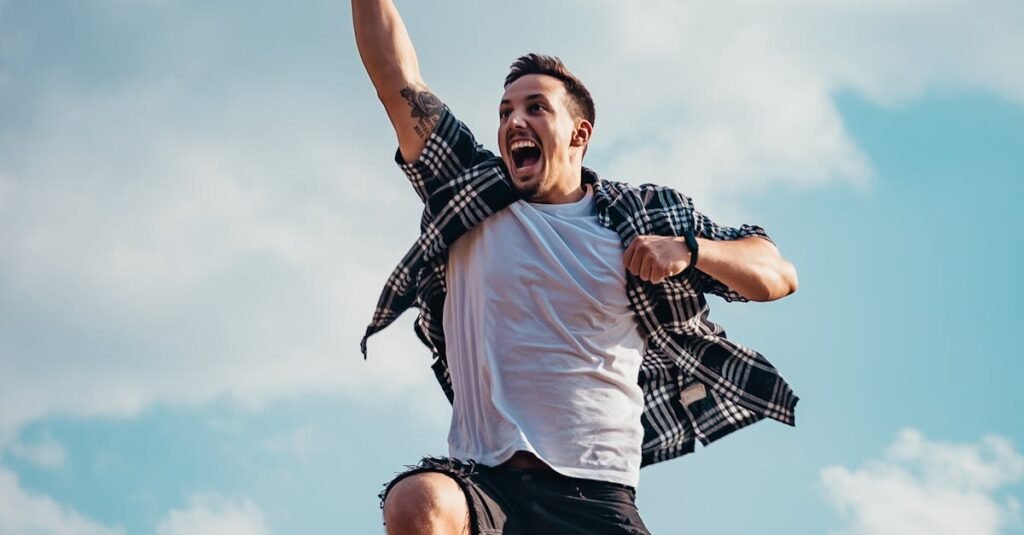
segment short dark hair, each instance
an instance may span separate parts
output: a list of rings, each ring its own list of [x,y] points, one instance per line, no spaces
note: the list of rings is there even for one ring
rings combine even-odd
[[[579,79],[571,73],[558,57],[531,53],[520,57],[513,62],[503,84],[506,88],[512,83],[523,76],[533,74],[541,74],[551,76],[563,82],[569,99],[568,106],[575,116],[584,118],[593,125],[595,121],[595,107],[593,99],[589,91]]]

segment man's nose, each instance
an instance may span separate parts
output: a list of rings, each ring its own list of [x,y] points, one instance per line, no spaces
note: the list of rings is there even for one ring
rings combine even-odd
[[[510,115],[509,120],[509,124],[511,128],[524,128],[526,125],[525,119],[521,113],[517,111],[513,111]]]

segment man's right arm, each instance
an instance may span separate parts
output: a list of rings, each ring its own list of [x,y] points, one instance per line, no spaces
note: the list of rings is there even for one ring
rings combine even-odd
[[[388,115],[397,134],[400,153],[406,162],[415,161],[420,155],[444,108],[443,104],[429,89],[421,78],[416,54],[401,17],[391,0],[352,0],[352,13],[357,47],[364,66]]]

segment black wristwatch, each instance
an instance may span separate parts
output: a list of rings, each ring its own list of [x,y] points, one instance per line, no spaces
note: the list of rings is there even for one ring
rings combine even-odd
[[[685,242],[691,253],[691,257],[688,266],[684,270],[684,272],[695,269],[698,257],[698,249],[699,249],[697,240],[692,230],[687,230],[684,236]]]

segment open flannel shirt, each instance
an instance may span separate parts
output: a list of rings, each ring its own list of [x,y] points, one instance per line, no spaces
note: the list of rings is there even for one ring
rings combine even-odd
[[[793,425],[797,397],[775,369],[761,354],[727,339],[724,329],[708,319],[709,309],[704,293],[713,293],[729,301],[746,299],[698,269],[689,269],[659,284],[649,283],[627,272],[627,294],[646,343],[638,380],[644,394],[642,466],[692,453],[697,438],[705,445],[765,417]],[[424,204],[420,236],[389,277],[360,346],[365,359],[367,338],[389,325],[411,305],[420,309],[414,330],[436,359],[431,367],[450,402],[455,399],[448,368],[442,320],[446,292],[447,250],[457,239],[480,222],[518,200],[502,159],[478,144],[467,127],[445,107],[417,162],[404,163],[399,152],[396,159]],[[738,228],[719,226],[693,208],[691,199],[669,188],[650,184],[637,186],[600,179],[593,171],[583,168],[583,182],[593,186],[600,224],[619,233],[624,246],[640,235],[694,236],[716,240],[733,240],[755,235],[769,240],[763,228],[746,224]]]

